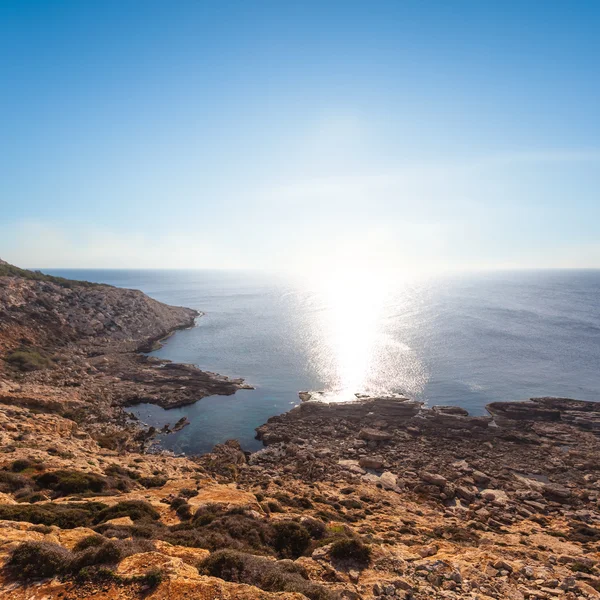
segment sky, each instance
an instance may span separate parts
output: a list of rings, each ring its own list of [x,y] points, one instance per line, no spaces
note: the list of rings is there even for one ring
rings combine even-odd
[[[235,268],[304,270],[386,266],[414,271],[567,267],[600,268],[600,3],[593,1],[394,1],[138,0],[0,0],[0,257],[20,266],[38,268]]]

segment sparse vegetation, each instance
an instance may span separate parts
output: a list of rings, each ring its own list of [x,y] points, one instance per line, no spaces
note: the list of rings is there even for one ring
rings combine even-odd
[[[26,279],[54,283],[62,287],[71,288],[78,286],[89,287],[101,286],[107,284],[98,284],[86,281],[77,281],[55,276],[45,274],[39,271],[35,271],[21,268],[15,266],[4,262],[0,262],[0,277],[7,276],[18,277]]]
[[[139,483],[146,488],[155,488],[164,486],[168,480],[166,477],[160,476],[155,476],[151,477],[139,477]]]
[[[32,487],[33,483],[31,479],[23,475],[7,471],[0,471],[0,492],[7,493],[12,493]]]
[[[89,526],[93,524],[95,516],[104,509],[108,507],[104,504],[96,502],[76,503],[49,503],[32,504],[0,505],[0,519],[5,520],[21,521],[48,526],[55,525],[64,529],[69,529],[77,527]]]
[[[18,459],[13,462],[10,467],[10,470],[15,473],[20,473],[27,470],[43,470],[44,466],[42,461],[38,460],[30,459]]]
[[[96,518],[96,523],[100,523],[117,518],[129,516],[133,521],[144,520],[155,520],[159,519],[159,513],[147,502],[139,500],[130,500],[120,502],[112,506],[106,508],[99,512]]]
[[[309,533],[305,527],[298,523],[291,521],[284,521],[273,524],[275,534],[274,536],[273,545],[279,556],[283,558],[298,558],[306,551],[310,544],[311,539]]]
[[[22,348],[12,352],[6,356],[5,361],[20,370],[26,372],[44,369],[52,367],[53,363],[52,360],[39,351],[34,349],[26,348]]]
[[[47,472],[34,478],[36,482],[42,489],[49,489],[55,492],[59,495],[65,495],[91,493],[98,493],[103,491],[107,486],[107,480],[102,476],[95,474],[72,470],[57,470],[59,471]]]
[[[6,565],[15,578],[24,580],[36,578],[42,578],[53,577],[57,575],[65,573],[69,570],[71,563],[71,553],[65,548],[57,544],[45,542],[24,542],[15,548],[12,552]]]
[[[304,572],[292,562],[284,561],[278,562],[232,550],[221,550],[214,552],[197,567],[202,574],[218,577],[227,581],[252,585],[269,592],[297,592],[303,594],[311,600],[334,600],[335,596],[322,586],[308,581]]]
[[[332,558],[341,561],[350,561],[363,568],[365,568],[369,565],[371,558],[371,549],[359,539],[353,538],[345,538],[337,541],[332,544],[330,552]]]

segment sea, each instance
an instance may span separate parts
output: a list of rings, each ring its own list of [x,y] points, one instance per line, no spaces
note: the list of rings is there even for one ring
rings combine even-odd
[[[299,403],[299,391],[323,391],[323,401],[350,400],[358,393],[374,395],[403,394],[429,405],[459,405],[474,415],[483,415],[489,402],[523,400],[538,396],[557,396],[600,401],[600,270],[558,270],[500,272],[423,276],[370,272],[339,271],[304,278],[245,271],[182,270],[100,270],[44,269],[49,274],[137,289],[162,302],[194,308],[203,313],[194,328],[177,332],[153,355],[178,362],[192,363],[202,369],[244,379],[255,389],[238,391],[234,396],[211,396],[189,406],[167,410],[146,403],[130,409],[143,423],[160,427],[186,416],[191,423],[178,433],[160,436],[159,445],[176,453],[199,454],[228,439],[237,439],[250,452],[262,446],[255,438],[255,428],[274,415],[284,413]]]

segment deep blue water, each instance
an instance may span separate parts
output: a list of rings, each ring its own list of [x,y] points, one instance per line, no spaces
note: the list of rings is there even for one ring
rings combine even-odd
[[[517,400],[546,395],[566,396],[589,400],[600,400],[600,271],[546,271],[479,274],[406,281],[335,273],[316,284],[295,283],[279,277],[246,272],[189,271],[46,270],[53,274],[139,289],[162,302],[193,307],[205,313],[194,329],[178,332],[155,355],[177,361],[194,363],[203,369],[245,379],[257,389],[237,392],[233,397],[209,397],[191,406],[169,411],[145,404],[134,412],[148,424],[161,425],[187,415],[193,424],[163,439],[163,445],[178,452],[198,453],[209,450],[215,443],[237,437],[246,449],[257,449],[253,428],[298,403],[298,390],[329,390],[334,398],[350,398],[353,392],[380,393],[401,392],[431,404],[459,404],[474,414],[483,414],[486,403],[499,400]]]

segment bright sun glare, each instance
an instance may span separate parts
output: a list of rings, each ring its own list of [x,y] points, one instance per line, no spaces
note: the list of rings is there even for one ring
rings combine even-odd
[[[355,393],[364,391],[374,356],[382,322],[382,315],[389,293],[389,279],[383,271],[346,268],[338,268],[321,275],[314,286],[314,292],[321,309],[315,322],[320,343],[319,352],[322,365],[327,365],[326,377],[330,382],[330,392],[327,399],[336,401],[351,398]]]

